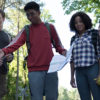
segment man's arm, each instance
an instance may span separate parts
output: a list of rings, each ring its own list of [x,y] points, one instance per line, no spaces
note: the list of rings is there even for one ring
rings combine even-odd
[[[57,34],[57,33],[53,25],[50,24],[51,34],[53,39],[55,43],[56,48],[55,46],[56,52],[58,52],[62,55],[66,56],[66,51],[63,47],[58,35]]]
[[[1,50],[0,51],[0,57],[1,59],[4,55],[14,52],[16,50],[25,43],[26,39],[26,35],[24,29],[16,36],[16,37],[10,44]]]
[[[13,60],[14,56],[12,52],[11,54],[9,54],[5,55],[5,58],[8,63],[9,63]],[[9,33],[7,33],[9,40],[9,44],[10,44],[13,38],[11,34]]]

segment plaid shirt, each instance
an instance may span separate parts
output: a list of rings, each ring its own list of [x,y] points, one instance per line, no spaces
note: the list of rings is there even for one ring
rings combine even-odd
[[[100,59],[100,43],[99,45],[97,41],[97,49],[98,57],[97,57],[95,52],[94,45],[92,43],[92,33],[89,34],[87,31],[86,33],[84,33],[80,38],[77,34],[74,42],[75,43],[73,48],[72,55],[72,59],[71,59],[74,63],[75,68],[78,67],[87,67],[92,65],[97,62],[97,58],[99,57]]]

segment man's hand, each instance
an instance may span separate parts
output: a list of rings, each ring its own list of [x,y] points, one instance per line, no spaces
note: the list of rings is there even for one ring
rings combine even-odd
[[[5,55],[5,56],[8,62],[12,61],[13,57],[13,55],[12,54],[9,54]]]
[[[1,60],[4,55],[4,52],[0,49],[0,58]]]
[[[66,57],[67,51],[68,50],[66,50],[62,52],[62,55]]]

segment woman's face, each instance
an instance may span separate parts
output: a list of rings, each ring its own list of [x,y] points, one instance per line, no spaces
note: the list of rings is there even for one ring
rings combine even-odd
[[[81,16],[77,16],[75,19],[75,27],[76,29],[79,33],[83,33],[85,30],[85,26],[81,18],[79,17]]]

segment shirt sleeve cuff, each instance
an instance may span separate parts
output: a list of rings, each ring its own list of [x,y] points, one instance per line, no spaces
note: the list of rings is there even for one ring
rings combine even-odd
[[[66,51],[66,49],[60,48],[59,51],[56,52],[59,52],[61,55],[63,51]]]

